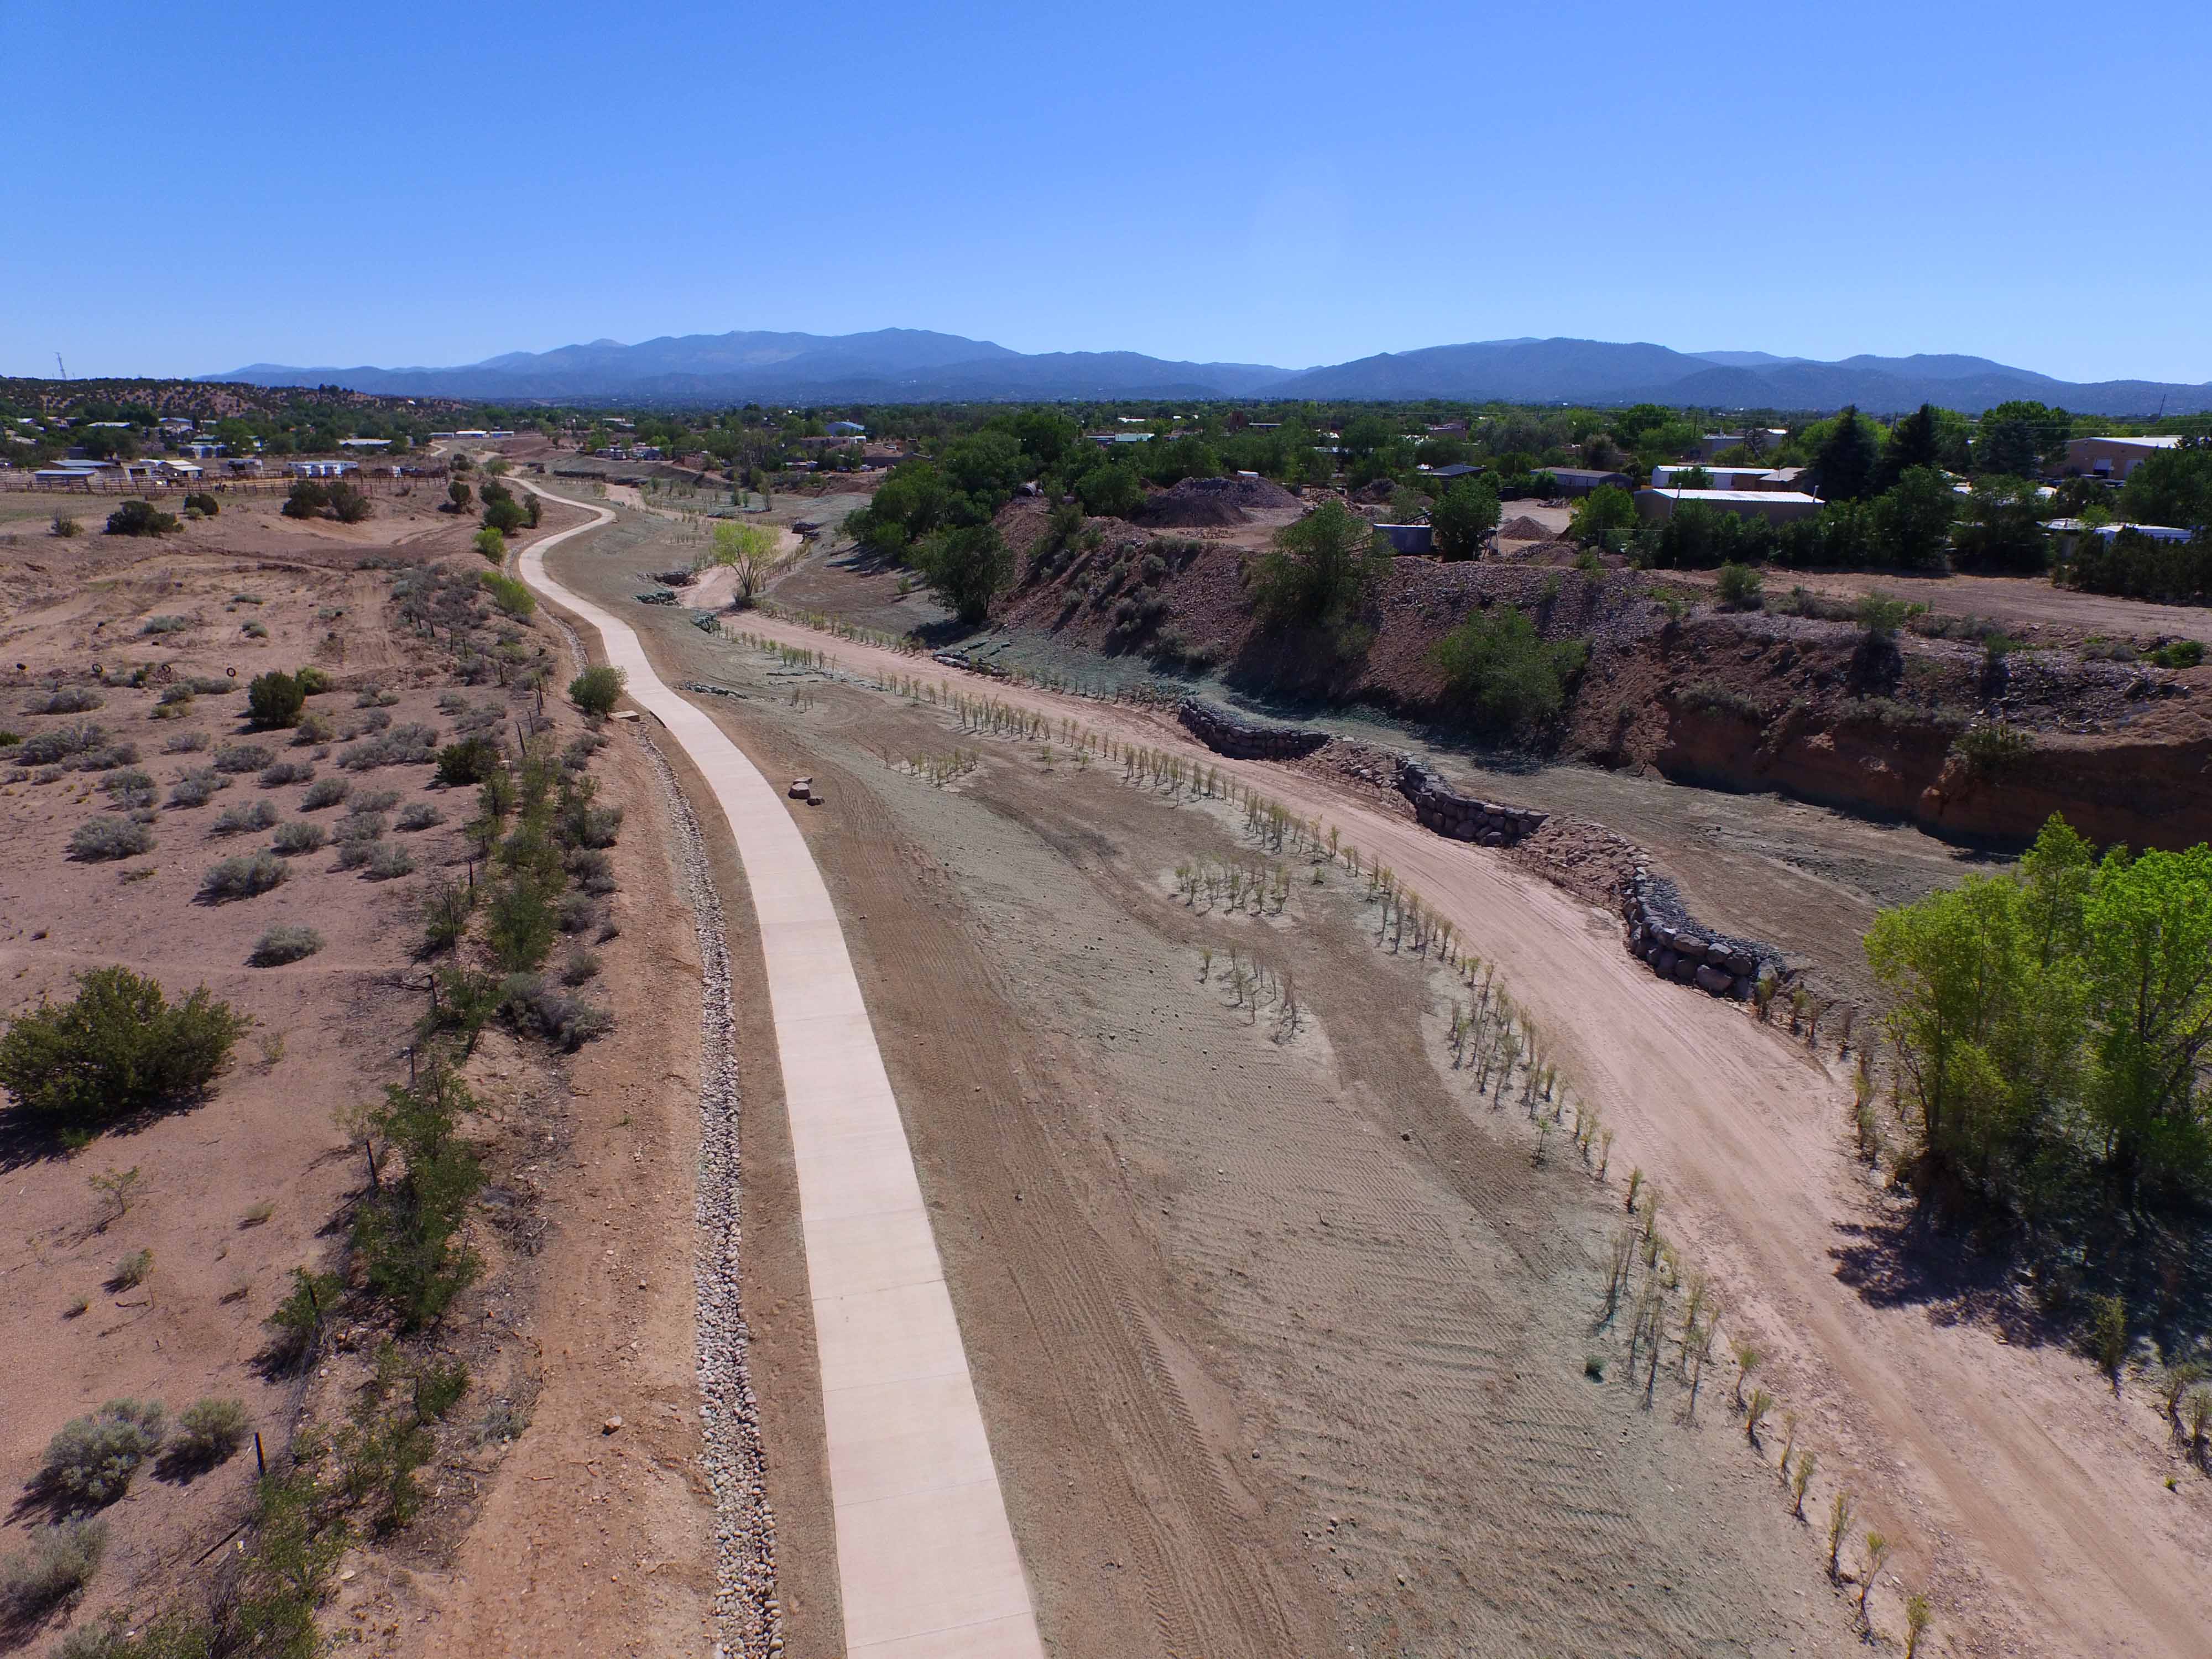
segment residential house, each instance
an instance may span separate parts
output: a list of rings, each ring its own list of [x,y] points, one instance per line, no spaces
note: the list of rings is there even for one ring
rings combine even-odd
[[[1483,470],[1480,466],[1465,464],[1452,464],[1443,466],[1422,469],[1428,477],[1448,484],[1459,479],[1480,475]]]

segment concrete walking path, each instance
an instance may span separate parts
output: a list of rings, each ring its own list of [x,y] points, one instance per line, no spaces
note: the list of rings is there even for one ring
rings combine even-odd
[[[907,1138],[830,898],[786,800],[706,714],[659,680],[632,629],[548,577],[543,556],[556,544],[612,521],[615,514],[525,484],[540,495],[596,513],[594,521],[540,539],[520,556],[526,582],[599,632],[608,661],[626,672],[628,696],[659,717],[703,776],[735,840],[758,918],[793,1149],[819,1359],[846,1645],[850,1659],[1042,1659],[1036,1621]]]

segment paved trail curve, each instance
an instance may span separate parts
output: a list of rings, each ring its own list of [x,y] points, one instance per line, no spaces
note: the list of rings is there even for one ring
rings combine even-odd
[[[537,494],[595,514],[592,521],[538,540],[520,556],[527,583],[599,633],[608,661],[626,672],[628,696],[659,718],[697,768],[736,843],[757,915],[790,1123],[819,1360],[847,1652],[860,1659],[1042,1659],[1036,1620],[903,1126],[831,900],[785,799],[705,714],[660,681],[633,629],[547,576],[543,556],[552,546],[613,521],[614,513],[526,485]]]

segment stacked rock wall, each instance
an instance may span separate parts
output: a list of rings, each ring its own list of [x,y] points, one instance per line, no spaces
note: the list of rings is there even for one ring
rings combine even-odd
[[[1296,759],[1314,752],[1329,741],[1327,733],[1305,728],[1265,725],[1246,720],[1230,710],[1197,698],[1185,698],[1178,706],[1178,716],[1184,726],[1208,747],[1230,757],[1243,759]]]
[[[1550,816],[1544,812],[1468,797],[1449,789],[1439,775],[1419,762],[1408,758],[1401,763],[1397,787],[1413,805],[1418,820],[1427,828],[1450,837],[1492,847],[1512,846],[1542,826]]]
[[[1623,899],[1628,948],[1661,976],[1738,1000],[1750,1000],[1760,977],[1778,975],[1772,953],[1754,943],[1723,934],[1689,918],[1670,884],[1652,876],[1646,866],[1638,865]]]

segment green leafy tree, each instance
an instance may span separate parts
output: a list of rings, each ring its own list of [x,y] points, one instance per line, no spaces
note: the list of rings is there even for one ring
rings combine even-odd
[[[1331,500],[1276,533],[1273,548],[1258,561],[1252,580],[1255,608],[1262,622],[1272,627],[1344,629],[1354,623],[1369,595],[1389,568],[1391,556],[1387,541],[1364,520],[1352,513],[1341,501]]]
[[[623,690],[627,678],[623,669],[600,663],[589,666],[571,681],[568,690],[571,701],[586,713],[601,719],[611,714]]]
[[[1086,512],[1095,516],[1127,518],[1141,505],[1146,496],[1143,481],[1132,468],[1106,460],[1092,466],[1078,478],[1074,489]]]
[[[1454,483],[1431,510],[1430,517],[1437,551],[1446,559],[1471,559],[1480,555],[1485,538],[1498,527],[1502,510],[1494,487],[1483,479],[1462,478]]]
[[[2031,485],[2021,478],[1992,474],[1978,477],[1952,537],[1954,554],[1960,564],[1973,569],[2031,574],[2043,570],[2049,562],[2049,540],[2039,515],[2040,505]]]
[[[1889,562],[1907,569],[1937,569],[1944,564],[1958,499],[1946,474],[1933,466],[1920,466],[1906,471],[1895,486],[1875,501],[1877,531],[1888,551]]]
[[[1870,493],[1881,442],[1877,430],[1859,416],[1855,406],[1846,406],[1818,438],[1812,464],[1821,495],[1826,501],[1855,501]]]
[[[507,552],[507,544],[505,536],[496,528],[488,524],[480,527],[473,538],[472,544],[476,551],[495,568],[503,568]]]
[[[109,515],[106,524],[106,533],[109,535],[137,537],[157,536],[176,530],[179,525],[176,516],[159,510],[144,500],[128,500]]]
[[[1606,542],[1613,533],[1634,531],[1638,521],[1632,495],[1627,490],[1614,485],[1604,485],[1581,498],[1573,508],[1570,522],[1570,535],[1576,542],[1587,546]]]
[[[35,1008],[15,1018],[0,1041],[0,1082],[27,1114],[50,1121],[68,1138],[88,1137],[112,1121],[141,1111],[192,1098],[204,1091],[228,1066],[232,1046],[254,1023],[199,986],[182,1003],[168,1004],[158,983],[119,965],[78,974],[78,994],[68,1003],[54,1004],[43,996]]]
[[[283,729],[297,726],[308,690],[297,677],[282,671],[271,671],[254,678],[247,686],[247,704],[250,720],[255,726],[264,729]]]
[[[738,605],[750,606],[773,572],[779,547],[777,534],[765,527],[747,524],[726,522],[716,525],[711,550],[700,560],[700,568],[727,568],[734,573]]]
[[[994,526],[986,523],[937,531],[915,549],[914,562],[933,591],[966,623],[980,623],[987,616],[992,599],[1012,580],[1016,559]]]
[[[1479,728],[1497,736],[1510,735],[1554,720],[1563,708],[1567,688],[1586,659],[1587,645],[1580,640],[1545,641],[1530,619],[1516,606],[1503,605],[1477,614],[1439,640],[1431,654],[1443,674],[1452,702]]]
[[[2072,417],[2064,410],[2032,400],[2011,400],[1991,408],[1982,416],[1973,446],[1972,462],[1975,471],[2032,477],[2041,471],[2047,459],[2061,454],[2072,429]]]
[[[1942,445],[1938,411],[1924,402],[1917,411],[1899,421],[1888,433],[1874,476],[1874,488],[1882,491],[1894,487],[1906,471],[1917,468],[1936,468],[1942,465]]]
[[[482,515],[482,522],[484,527],[504,535],[513,534],[528,526],[528,514],[522,506],[511,496],[495,500],[491,498],[487,486],[485,503]]]
[[[2185,528],[2212,526],[2212,439],[2198,439],[2177,447],[2154,453],[2138,465],[2123,486],[2117,506],[2124,520]]]
[[[2147,852],[2130,860],[2123,849],[2108,854],[2097,871],[2082,913],[2092,1058],[2086,1102],[2104,1137],[2106,1159],[2133,1189],[2146,1172],[2162,1176],[2195,1177],[2207,1164],[2207,1109],[2212,1109],[2212,1086],[2204,1076],[2209,1046],[2212,1046],[2212,849],[2201,843],[2185,853]]]

